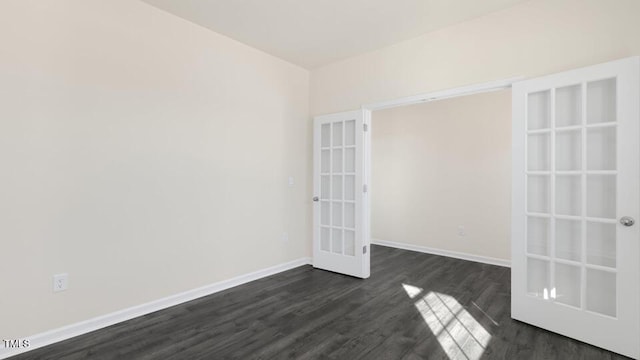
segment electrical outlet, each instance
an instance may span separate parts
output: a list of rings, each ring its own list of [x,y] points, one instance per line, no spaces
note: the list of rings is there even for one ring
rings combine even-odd
[[[281,237],[282,242],[287,243],[289,240],[289,236],[287,232],[284,232]]]
[[[289,176],[288,179],[288,185],[289,187],[293,187],[295,183],[295,180],[293,176]]]
[[[57,274],[53,276],[53,290],[54,292],[58,292],[63,291],[68,289],[68,274],[64,273],[62,274]]]
[[[466,231],[464,226],[460,225],[457,229],[458,229],[458,236],[462,237],[466,236]]]

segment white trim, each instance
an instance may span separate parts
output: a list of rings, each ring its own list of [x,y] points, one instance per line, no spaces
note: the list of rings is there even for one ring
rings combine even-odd
[[[380,102],[362,105],[362,109],[373,111],[421,103],[474,94],[495,91],[510,88],[514,82],[523,80],[524,76],[510,78],[465,86],[450,89],[434,91],[427,93]]]
[[[395,248],[419,252],[436,255],[448,257],[470,261],[505,267],[510,267],[511,264],[510,260],[501,259],[465,253],[446,250],[433,248],[422,246],[384,240],[371,238],[371,242],[372,244]]]
[[[311,264],[311,258],[305,257],[239,276],[208,285],[128,308],[42,333],[21,338],[30,340],[30,347],[15,349],[0,349],[0,359],[3,359],[84,334],[144,315],[161,310],[206,296],[237,286],[285,271],[301,266]]]
[[[361,108],[365,114],[365,118],[368,124],[368,132],[367,136],[371,136],[373,126],[370,121],[372,111],[422,103],[463,96],[494,91],[511,88],[513,84],[524,79],[524,75],[505,79],[492,81],[432,92],[375,103],[364,104]],[[380,245],[414,251],[438,255],[506,267],[512,266],[510,260],[506,260],[450,251],[376,239],[371,238],[369,243]],[[365,146],[363,157],[365,158],[365,180],[368,185],[367,200],[371,197],[372,192],[371,185],[371,164],[372,160],[371,147],[370,143]],[[364,233],[369,235],[371,231],[370,208],[372,203],[365,201],[363,210],[367,220],[364,225],[365,226]]]

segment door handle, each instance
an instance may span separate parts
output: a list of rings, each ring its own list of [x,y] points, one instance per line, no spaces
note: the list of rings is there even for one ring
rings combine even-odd
[[[315,202],[318,202],[319,201],[319,197],[315,196],[314,196],[312,200]]]
[[[634,225],[635,221],[633,218],[626,216],[625,216],[620,219],[620,223],[625,226],[629,227]]]

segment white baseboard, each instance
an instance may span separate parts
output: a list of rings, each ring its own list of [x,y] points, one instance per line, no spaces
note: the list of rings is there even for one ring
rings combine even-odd
[[[376,239],[371,238],[371,243],[378,245],[396,248],[413,251],[449,257],[465,260],[483,263],[505,267],[510,267],[511,263],[509,260],[495,258],[446,250],[433,248],[422,246]]]
[[[30,346],[26,348],[0,348],[0,359],[3,359],[84,334],[131,319],[164,309],[225,290],[240,285],[304,265],[311,264],[311,258],[302,258],[274,266],[198,288],[190,290],[153,301],[73,324],[24,338],[30,342]],[[0,347],[5,345],[1,342]]]

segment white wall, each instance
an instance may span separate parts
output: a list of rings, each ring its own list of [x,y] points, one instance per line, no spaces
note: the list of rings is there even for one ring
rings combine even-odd
[[[308,106],[309,72],[135,0],[3,0],[0,4],[0,241],[2,285],[0,289],[0,338],[7,339],[23,337],[306,256],[310,256],[310,126]],[[52,274],[69,272],[70,290],[52,294]],[[297,179],[294,188],[286,187],[289,174]],[[282,231],[289,231],[289,243],[281,242]]]
[[[455,87],[516,76],[532,77],[640,54],[640,20],[640,0],[531,0],[520,5],[428,34],[382,49],[325,66],[312,72],[311,107],[313,115],[356,109],[363,104]]]
[[[372,238],[505,260],[510,260],[511,147],[511,90],[492,92],[372,112]],[[464,226],[465,236],[458,236],[458,226]]]

